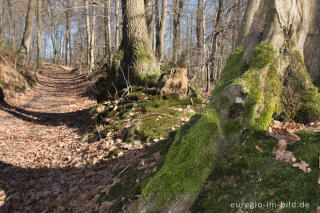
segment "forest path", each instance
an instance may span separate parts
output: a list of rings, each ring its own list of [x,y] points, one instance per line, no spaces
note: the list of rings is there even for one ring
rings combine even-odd
[[[95,128],[88,124],[88,109],[95,105],[95,101],[86,96],[86,92],[90,84],[84,75],[80,75],[74,70],[60,66],[47,64],[39,69],[39,82],[36,86],[25,93],[14,98],[7,98],[6,103],[0,106],[0,212],[90,212],[95,203],[89,202],[89,198],[95,195],[110,180],[112,168],[122,167],[118,164],[123,164],[120,158],[113,161],[104,161],[107,151],[107,141],[101,139],[94,142],[81,142],[80,138],[90,128]]]

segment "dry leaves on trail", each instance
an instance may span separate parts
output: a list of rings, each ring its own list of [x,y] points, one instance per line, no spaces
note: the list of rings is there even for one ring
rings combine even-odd
[[[88,124],[88,109],[97,103],[85,95],[86,89],[90,84],[85,80],[84,76],[80,76],[76,73],[66,71],[54,65],[47,65],[41,68],[42,72],[39,76],[39,84],[33,88],[27,90],[25,94],[18,94],[14,98],[6,97],[7,105],[0,106],[0,212],[63,212],[67,209],[77,212],[89,212],[97,205],[96,200],[91,199],[110,181],[113,172],[126,166],[132,162],[139,161],[142,155],[144,146],[139,140],[129,145],[121,140],[116,140],[114,135],[110,134],[104,139],[84,142],[80,141],[81,136],[95,128],[95,124]],[[107,157],[110,153],[119,148],[123,150],[121,156],[111,159]]]

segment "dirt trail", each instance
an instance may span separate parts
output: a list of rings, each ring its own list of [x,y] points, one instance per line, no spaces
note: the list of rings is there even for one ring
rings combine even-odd
[[[0,212],[90,212],[91,208],[95,205],[95,201],[90,202],[90,198],[96,194],[110,179],[111,171],[116,168],[120,168],[126,158],[106,161],[102,158],[107,154],[108,141],[102,140],[90,143],[80,141],[80,137],[91,127],[88,123],[88,109],[96,103],[85,95],[89,84],[84,75],[77,74],[77,72],[53,65],[46,65],[40,69],[39,84],[22,95],[12,98],[7,98],[7,104],[0,106]]]

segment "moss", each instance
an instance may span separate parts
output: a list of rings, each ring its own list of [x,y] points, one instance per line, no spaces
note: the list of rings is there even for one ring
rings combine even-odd
[[[225,135],[227,140],[231,140],[232,141],[236,139],[241,135],[243,128],[243,127],[240,121],[238,120],[234,120],[230,121],[224,125],[224,135]]]
[[[263,42],[255,48],[251,57],[249,67],[251,68],[246,72],[239,78],[234,81],[238,83],[248,90],[249,97],[249,101],[245,105],[245,122],[254,130],[265,130],[269,125],[271,121],[272,117],[274,113],[280,113],[280,82],[278,76],[277,70],[275,67],[275,53],[274,48],[270,46]]]
[[[154,116],[149,116],[138,121],[135,128],[136,134],[138,134],[140,138],[146,139],[147,138],[163,138],[167,137],[172,130],[172,128],[175,124],[179,123],[179,119],[166,116],[152,115]]]
[[[252,134],[245,138],[236,146],[230,150],[228,155],[226,155],[218,161],[202,192],[199,195],[192,208],[192,212],[237,212],[240,208],[231,208],[231,203],[252,203],[251,207],[245,208],[242,210],[250,212],[316,212],[316,207],[319,206],[320,187],[317,181],[318,173],[316,169],[318,165],[318,159],[320,147],[320,134],[308,131],[304,131],[299,133],[301,140],[292,146],[289,146],[289,150],[294,152],[296,157],[300,157],[308,162],[313,170],[311,173],[305,173],[289,164],[274,160],[272,152],[273,147],[276,141],[263,132]],[[259,208],[253,203],[275,203],[279,205],[281,201],[286,202],[309,203],[310,208],[266,208],[266,206]],[[262,153],[256,150],[255,146],[259,146],[263,151]]]
[[[147,47],[145,46],[142,46],[138,47],[137,51],[137,55],[138,63],[150,62],[148,61],[152,60],[152,56],[153,57],[150,53]]]
[[[274,60],[275,53],[276,53],[274,48],[267,43],[266,42],[262,42],[260,45],[256,46],[256,47],[250,57],[250,63],[249,68],[257,69],[261,69],[267,66],[270,62]]]
[[[223,70],[222,71],[220,80],[213,90],[212,95],[213,98],[220,91],[224,89],[228,84],[232,83],[234,79],[238,78],[247,69],[247,65],[243,57],[244,50],[243,46],[239,46],[230,54],[228,58],[225,66]]]
[[[179,195],[185,195],[194,196],[201,188],[210,173],[212,169],[218,153],[217,145],[222,138],[226,139],[223,145],[227,145],[238,140],[243,133],[244,129],[248,128],[253,131],[266,129],[271,121],[273,113],[276,111],[279,94],[279,81],[274,64],[275,57],[273,48],[263,43],[253,51],[250,64],[246,64],[243,58],[243,47],[238,47],[229,57],[226,66],[222,72],[221,81],[216,87],[213,92],[213,98],[201,118],[194,119],[184,128],[179,131],[168,153],[163,167],[150,181],[143,190],[143,198],[157,202],[155,207],[161,210],[165,204],[179,198]],[[248,100],[232,104],[235,100],[230,100],[228,89],[230,89],[230,93],[242,92],[236,90],[242,87],[248,94],[241,94],[245,96],[249,95]],[[240,86],[232,88],[227,86],[233,83]],[[227,117],[225,117],[225,109],[229,112]],[[254,165],[259,163],[254,161],[249,163]],[[220,92],[225,88],[227,92]]]
[[[182,194],[186,194],[193,195],[198,192],[211,171],[212,166],[215,158],[214,151],[216,148],[217,142],[221,133],[219,121],[217,113],[211,110],[207,110],[202,116],[194,116],[187,125],[184,126],[178,133],[167,155],[164,165],[161,169],[148,183],[144,188],[142,194],[145,199],[156,199],[156,204],[157,208],[163,207],[162,205],[177,198],[177,195]]]
[[[282,93],[282,106],[285,112],[289,117],[294,119],[300,122],[306,123],[312,121],[320,119],[320,96],[317,88],[313,86],[312,81],[308,73],[302,57],[299,51],[290,50],[289,54],[290,56],[290,65],[287,69],[284,76],[284,85]]]
[[[160,76],[160,69],[157,73],[153,74],[141,74],[139,77],[138,81],[138,85],[142,85],[144,86],[146,85],[148,87],[155,87],[157,83]]]

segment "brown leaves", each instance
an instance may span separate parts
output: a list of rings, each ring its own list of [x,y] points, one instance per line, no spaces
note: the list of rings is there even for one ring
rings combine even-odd
[[[311,172],[311,168],[308,168],[309,164],[303,160],[300,161],[300,163],[295,163],[293,162],[296,162],[296,158],[292,152],[285,150],[287,149],[287,145],[291,145],[300,140],[300,139],[301,138],[294,133],[304,129],[314,130],[319,130],[320,126],[320,122],[316,123],[312,123],[308,126],[294,122],[295,121],[290,120],[284,123],[278,122],[280,121],[273,120],[268,130],[271,136],[278,140],[278,142],[277,146],[273,148],[273,153],[276,157],[276,160],[278,160],[286,162],[291,162],[295,164],[291,165],[298,168],[304,172],[307,173]]]
[[[285,140],[288,144],[292,144],[301,139],[300,138],[300,137],[293,133],[305,128],[303,124],[298,124],[293,121],[290,120],[284,123],[278,122],[280,121],[273,120],[268,130],[271,136],[278,140]]]
[[[308,168],[309,164],[307,163],[303,160],[299,163],[297,163],[293,164],[293,167],[297,167],[304,172],[307,173],[311,172],[311,168]]]
[[[286,150],[287,146],[287,144],[285,140],[280,140],[277,145],[277,147],[274,147],[273,152],[273,154],[275,154],[277,160],[288,162],[295,162],[296,160],[292,152]]]

